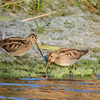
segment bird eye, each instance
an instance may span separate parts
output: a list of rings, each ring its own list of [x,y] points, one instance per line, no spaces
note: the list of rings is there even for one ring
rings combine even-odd
[[[34,38],[34,36],[31,37]]]

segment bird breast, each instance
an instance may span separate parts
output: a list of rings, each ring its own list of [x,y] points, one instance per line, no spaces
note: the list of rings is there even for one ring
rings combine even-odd
[[[56,64],[62,66],[68,66],[73,64],[78,60],[76,59],[70,59],[65,56],[59,56],[61,57],[57,57],[54,62]]]

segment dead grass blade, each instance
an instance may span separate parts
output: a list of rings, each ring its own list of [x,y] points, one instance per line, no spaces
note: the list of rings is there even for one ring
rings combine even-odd
[[[2,39],[5,39],[5,24],[3,24],[3,30],[2,35]]]
[[[84,0],[85,3],[89,5],[90,5],[90,6],[94,11],[95,15],[96,13],[96,9],[92,6],[94,5],[91,5],[88,1]]]
[[[91,28],[96,29],[100,29],[96,27],[90,25]]]
[[[53,12],[45,14],[38,16],[31,18],[29,18],[21,20],[23,22],[30,20],[31,20],[42,17],[47,16],[51,14],[56,13],[56,11],[53,11]]]
[[[0,7],[1,8],[8,5],[19,3],[25,1],[23,0],[22,1],[10,2],[5,4],[1,6]]]

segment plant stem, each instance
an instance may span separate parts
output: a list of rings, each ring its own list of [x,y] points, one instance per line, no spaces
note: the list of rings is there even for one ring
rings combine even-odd
[[[40,9],[39,4],[39,0],[37,0],[38,8],[38,13]]]
[[[43,0],[41,0],[40,5],[40,12],[42,7],[43,1]]]

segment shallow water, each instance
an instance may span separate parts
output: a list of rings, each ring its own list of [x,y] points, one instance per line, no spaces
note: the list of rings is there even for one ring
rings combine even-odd
[[[44,99],[61,100],[93,100],[100,100],[100,80],[98,79],[92,80],[88,79],[84,79],[86,80],[79,78],[81,79],[76,79],[72,78],[68,79],[54,79],[36,78],[4,78],[0,78],[0,100],[9,100],[7,99],[12,100],[25,100],[29,99],[38,100]]]

